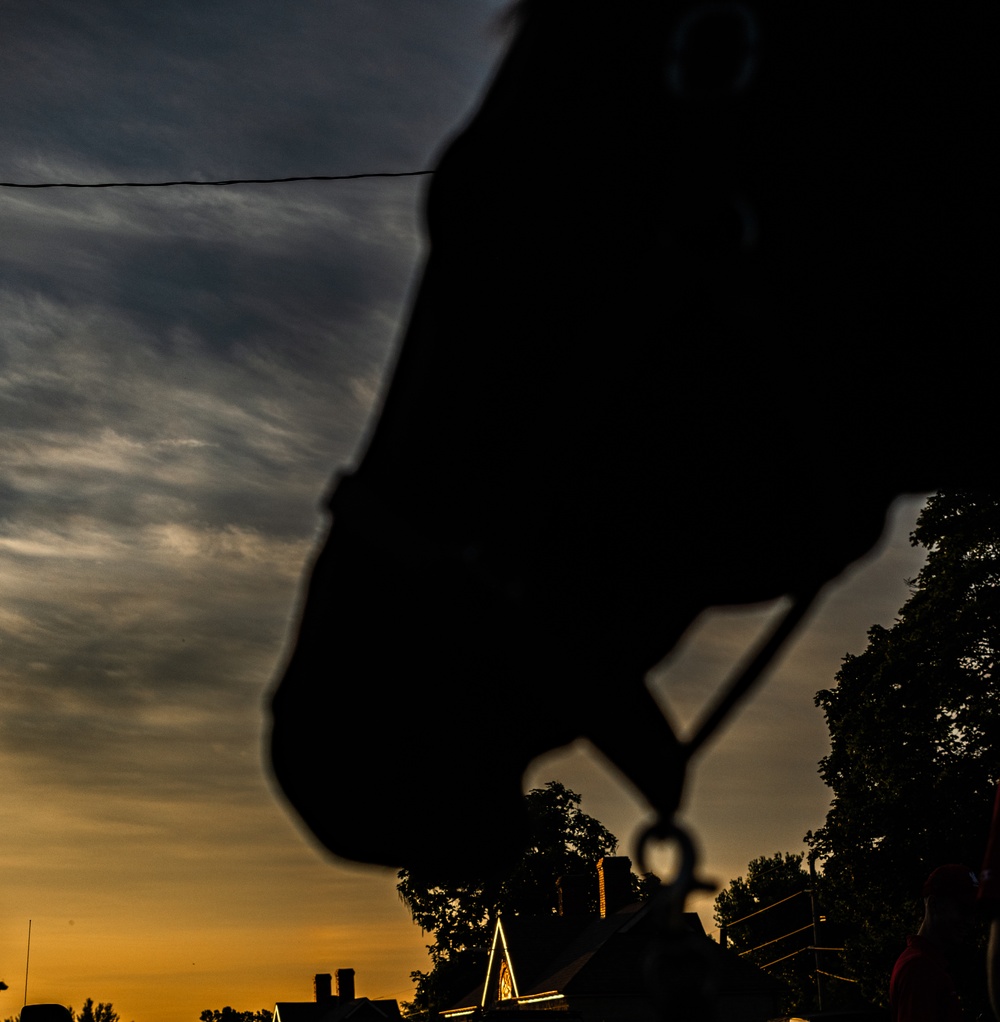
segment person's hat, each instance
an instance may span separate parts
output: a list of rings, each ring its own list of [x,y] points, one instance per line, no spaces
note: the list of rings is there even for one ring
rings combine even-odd
[[[927,897],[933,896],[948,897],[965,904],[974,904],[978,891],[978,881],[974,872],[965,865],[957,864],[947,864],[939,867],[932,872],[923,885],[922,896]]]

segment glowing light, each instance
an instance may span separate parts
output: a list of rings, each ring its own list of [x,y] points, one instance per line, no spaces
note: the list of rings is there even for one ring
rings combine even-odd
[[[518,1003],[523,1005],[532,1004],[544,1001],[551,1001],[564,999],[564,994],[553,991],[541,994],[529,996],[522,998],[518,998]]]
[[[510,979],[514,999],[518,1000],[519,996],[516,979],[510,958],[501,921],[498,917],[496,929],[493,936],[487,970],[486,981],[484,985],[480,1006],[485,1007],[489,988],[497,942],[499,938]]]

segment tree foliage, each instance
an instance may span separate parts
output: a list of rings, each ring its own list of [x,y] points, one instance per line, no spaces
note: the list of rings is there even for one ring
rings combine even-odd
[[[100,1002],[95,1005],[93,998],[87,998],[79,1012],[75,1012],[71,1006],[67,1008],[70,1016],[77,1022],[119,1022],[120,1016],[114,1010],[111,1002]],[[3,1022],[19,1022],[20,1013],[6,1017]]]
[[[81,1010],[73,1016],[77,1022],[119,1022],[120,1015],[113,1010],[112,1002],[100,1002],[95,1005],[92,998],[87,998]],[[73,1014],[71,1007],[69,1012]]]
[[[747,866],[747,876],[734,879],[715,901],[715,920],[731,949],[762,969],[783,986],[782,1011],[790,1015],[822,1009],[851,1009],[863,1006],[856,987],[837,977],[839,957],[827,949],[842,944],[842,927],[826,915],[823,875],[812,876],[803,866],[804,855],[785,852],[755,859]]]
[[[911,594],[892,628],[871,627],[866,652],[845,657],[834,688],[818,692],[816,703],[825,712],[832,748],[819,767],[821,775],[834,794],[824,827],[806,839],[823,859],[829,909],[852,924],[845,945],[845,967],[858,977],[869,1000],[885,1005],[888,974],[908,932],[914,932],[922,908],[918,897],[923,879],[939,864],[958,861],[977,869],[983,853],[1000,761],[1000,696],[995,668],[1000,641],[1000,495],[947,491],[929,499],[910,541],[929,550],[925,565],[911,585]]]
[[[475,986],[482,978],[496,916],[554,914],[557,910],[557,877],[594,874],[594,866],[601,857],[614,855],[619,841],[602,823],[580,810],[581,796],[555,781],[524,795],[530,837],[520,860],[505,878],[486,880],[473,875],[465,878],[441,877],[402,869],[398,875],[397,891],[417,924],[435,937],[428,948],[433,970],[410,974],[417,987],[411,1011],[433,1011],[449,1006]],[[637,900],[659,883],[654,877],[632,877]],[[597,912],[597,885],[595,876],[591,901],[593,911]]]
[[[815,1001],[814,964],[812,953],[806,950],[812,943],[809,873],[802,867],[803,854],[777,853],[770,857],[758,857],[748,864],[746,879],[738,876],[715,899],[715,923],[725,931],[729,947],[779,981],[785,989],[782,1008],[785,1012],[812,1007]]]
[[[199,1017],[200,1022],[272,1022],[273,1010],[265,1008],[254,1011],[239,1011],[229,1006],[225,1006],[222,1010],[207,1009],[202,1011]]]

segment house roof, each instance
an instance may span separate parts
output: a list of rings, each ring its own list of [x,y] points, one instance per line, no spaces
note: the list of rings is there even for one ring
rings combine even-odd
[[[278,1002],[275,1006],[273,1022],[350,1022],[391,1022],[400,1018],[397,1000],[384,999],[374,1000],[366,998],[347,999],[334,997],[328,1002]]]
[[[484,988],[495,989],[495,978],[501,957],[509,964],[519,1001],[554,993],[577,997],[622,996],[649,996],[644,971],[650,938],[656,929],[649,902],[633,904],[612,915],[603,918],[592,916],[516,916],[500,921],[494,939],[494,952],[483,983],[448,1011],[473,1008],[483,1003]],[[772,978],[708,938],[696,913],[685,913],[685,921],[690,929],[704,939],[706,952],[717,974],[719,990],[735,993],[773,992],[776,984]]]

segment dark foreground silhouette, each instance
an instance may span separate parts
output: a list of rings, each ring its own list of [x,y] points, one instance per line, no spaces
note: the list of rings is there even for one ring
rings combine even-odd
[[[679,798],[684,752],[642,681],[704,607],[810,594],[874,545],[897,494],[993,483],[995,418],[990,349],[996,340],[997,220],[991,100],[996,97],[995,8],[973,1],[944,10],[925,3],[784,4],[766,1],[689,3],[540,0],[522,5],[507,55],[475,118],[444,150],[426,200],[431,251],[382,412],[357,471],[339,479],[330,502],[333,526],[313,569],[296,644],[273,702],[272,764],[283,791],[311,829],[334,854],[365,862],[489,871],[518,846],[522,770],[535,755],[585,735],[667,816]]]
[[[64,1005],[53,1003],[24,1004],[19,1015],[21,1022],[73,1022],[72,1012]]]

